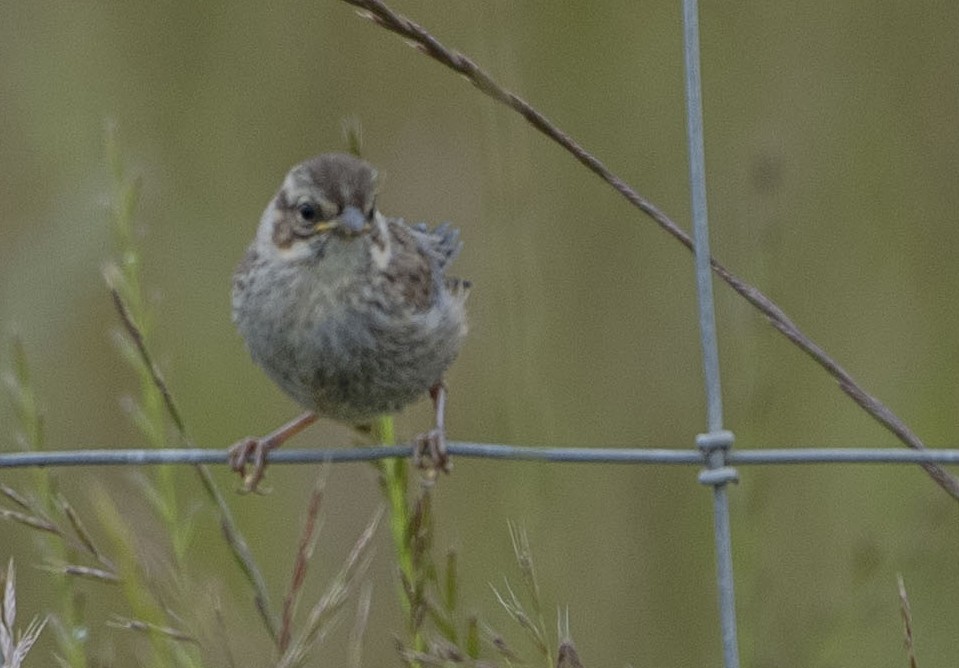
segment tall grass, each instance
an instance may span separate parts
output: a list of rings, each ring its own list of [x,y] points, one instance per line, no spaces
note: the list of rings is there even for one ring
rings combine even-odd
[[[19,635],[15,630],[15,585],[12,562],[6,577],[5,606],[0,622],[0,651],[4,651],[4,668],[19,666],[47,623],[55,630],[54,662],[70,668],[101,665],[96,653],[119,632],[133,643],[139,665],[161,667],[241,666],[221,604],[212,602],[200,580],[186,556],[196,540],[196,500],[187,495],[169,464],[139,473],[137,486],[162,531],[145,533],[142,523],[112,496],[108,479],[90,484],[86,518],[60,491],[56,472],[37,468],[30,490],[22,491],[0,482],[0,517],[39,535],[38,555],[49,578],[44,581],[57,595],[45,620],[32,622]],[[398,663],[413,666],[461,665],[474,666],[513,665],[521,660],[502,637],[474,616],[460,613],[460,566],[456,553],[448,550],[439,564],[434,557],[435,514],[431,483],[412,487],[408,463],[400,457],[377,463],[393,549],[391,555],[403,616],[402,633],[395,636]],[[362,665],[364,638],[393,630],[367,626],[375,602],[367,574],[383,510],[377,512],[360,532],[351,551],[317,598],[307,604],[305,582],[319,534],[319,519],[327,502],[324,471],[308,496],[299,544],[291,548],[292,573],[280,615],[273,612],[267,593],[269,588],[227,502],[206,467],[196,467],[208,502],[219,515],[224,540],[247,581],[277,668],[295,668],[314,664],[318,649],[345,617],[351,600],[357,598],[343,663],[355,668]],[[172,392],[150,354],[152,332],[160,321],[146,297],[135,218],[141,182],[125,169],[115,129],[108,130],[107,154],[113,180],[110,214],[116,252],[103,271],[122,326],[114,335],[118,350],[136,378],[137,392],[122,403],[143,441],[153,447],[193,446]],[[508,582],[497,598],[524,631],[547,666],[554,662],[526,535],[510,527],[524,593],[517,595]],[[2,376],[17,419],[17,441],[23,449],[44,449],[44,419],[31,376],[26,344],[15,336],[10,345],[10,367]],[[83,596],[102,597],[114,613],[106,627],[89,619]],[[382,418],[372,426],[374,441],[395,445],[392,418]],[[359,152],[358,128],[348,143]],[[81,593],[80,582],[95,584]]]

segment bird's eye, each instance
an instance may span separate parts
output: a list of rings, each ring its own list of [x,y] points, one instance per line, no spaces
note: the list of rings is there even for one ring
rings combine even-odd
[[[312,204],[308,202],[303,202],[297,205],[297,212],[300,218],[304,221],[310,223],[317,221],[319,216],[317,208]]]

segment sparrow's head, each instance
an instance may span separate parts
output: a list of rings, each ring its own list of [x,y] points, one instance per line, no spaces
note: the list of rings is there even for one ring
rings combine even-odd
[[[268,233],[274,245],[281,251],[290,250],[295,246],[319,247],[325,245],[324,241],[332,236],[346,240],[357,237],[370,230],[376,213],[376,171],[367,163],[347,154],[324,154],[308,160],[292,168],[285,178],[281,188],[265,212],[262,233]]]

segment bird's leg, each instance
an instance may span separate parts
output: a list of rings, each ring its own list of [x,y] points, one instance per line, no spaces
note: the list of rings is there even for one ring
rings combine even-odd
[[[228,462],[233,470],[243,477],[243,484],[242,491],[246,493],[256,491],[259,483],[264,476],[266,465],[266,457],[268,452],[280,446],[288,440],[308,427],[319,418],[315,412],[306,412],[267,435],[259,438],[248,437],[237,442],[228,449]],[[251,471],[247,474],[247,467],[248,461],[252,466]]]
[[[418,435],[414,441],[413,461],[415,466],[433,473],[438,469],[448,474],[453,468],[447,452],[445,433],[445,408],[447,393],[445,383],[441,380],[430,389],[430,396],[433,402],[435,413],[435,427],[426,433]]]

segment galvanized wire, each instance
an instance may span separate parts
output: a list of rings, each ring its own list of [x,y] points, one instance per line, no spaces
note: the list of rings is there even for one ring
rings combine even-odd
[[[712,486],[714,501],[714,536],[716,547],[716,563],[721,632],[725,668],[740,668],[737,637],[729,505],[727,484],[738,480],[735,470],[727,466],[726,456],[734,441],[733,434],[723,429],[722,397],[709,242],[704,147],[703,113],[701,89],[698,0],[683,0],[686,111],[694,246],[700,334],[703,361],[708,433],[700,435],[696,442],[706,458],[707,471],[700,474],[699,482]]]
[[[524,446],[463,442],[450,442],[447,447],[452,457],[549,463],[588,464],[625,464],[655,466],[694,465],[702,466],[705,462],[702,452],[695,449]],[[959,448],[916,451],[904,448],[797,448],[789,449],[733,450],[726,455],[726,464],[738,466],[776,466],[833,464],[888,465],[934,463],[959,465]],[[228,451],[224,449],[184,448],[180,449],[92,449],[59,451],[0,453],[0,469],[39,467],[182,465],[209,464],[227,464]],[[372,461],[387,458],[412,456],[412,447],[405,445],[340,448],[278,449],[267,455],[270,465],[313,463],[343,463]]]
[[[703,113],[701,94],[698,17],[697,0],[683,0],[685,51],[685,82],[687,127],[694,248],[699,314],[699,326],[702,351],[707,411],[707,425],[710,432],[723,430],[722,400],[710,257],[705,172]]]

